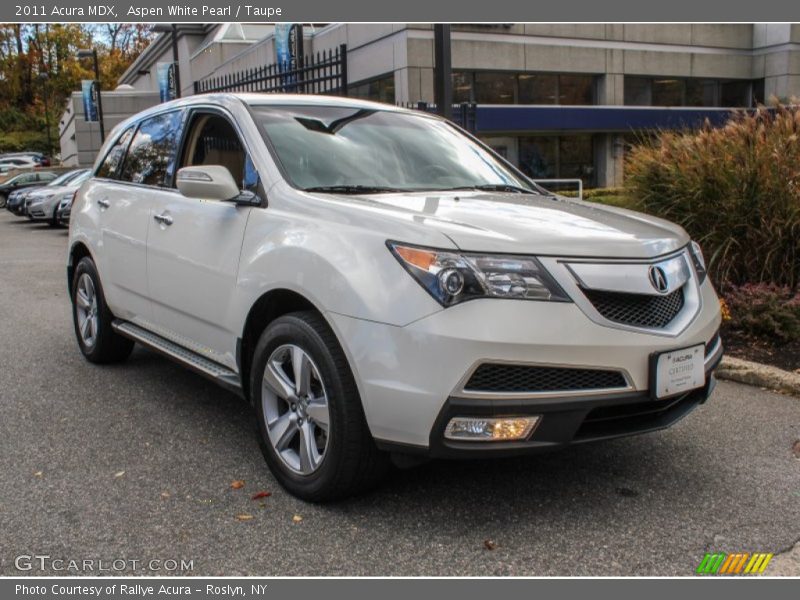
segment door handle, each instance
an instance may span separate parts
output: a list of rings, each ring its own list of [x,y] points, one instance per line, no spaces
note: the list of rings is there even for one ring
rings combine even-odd
[[[103,208],[109,208],[110,206],[110,202],[106,199],[99,199],[98,201],[97,199],[97,204]]]
[[[158,214],[153,216],[155,220],[163,225],[169,226],[172,225],[173,221],[172,217],[167,214]]]

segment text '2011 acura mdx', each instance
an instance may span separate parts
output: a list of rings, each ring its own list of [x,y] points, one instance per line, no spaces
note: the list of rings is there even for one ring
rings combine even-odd
[[[355,493],[375,483],[393,458],[410,465],[418,457],[481,457],[519,454],[667,428],[707,399],[714,385],[713,372],[721,357],[719,304],[699,248],[680,227],[656,218],[549,194],[475,139],[443,119],[385,105],[333,97],[245,94],[195,96],[160,105],[119,124],[101,150],[91,179],[78,191],[72,210],[67,274],[78,344],[87,359],[98,364],[124,360],[136,343],[160,352],[247,398],[254,407],[262,451],[273,474],[290,492],[319,502]]]

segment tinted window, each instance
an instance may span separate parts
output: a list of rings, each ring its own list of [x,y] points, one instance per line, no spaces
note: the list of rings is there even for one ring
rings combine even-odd
[[[548,74],[521,74],[519,77],[519,104],[557,104],[557,76]]]
[[[249,160],[236,132],[230,122],[224,117],[214,114],[199,114],[192,122],[183,152],[183,157],[180,166],[218,165],[225,166],[229,171],[241,189],[246,189],[248,182],[248,168],[253,169],[252,177],[256,174]]]
[[[487,72],[477,72],[475,75],[475,101],[480,104],[513,104],[515,100],[514,90],[515,86],[515,74],[510,74]]]
[[[624,78],[624,101],[625,105],[642,106],[652,105],[651,94],[651,81],[645,78],[626,76]]]
[[[731,81],[721,84],[721,105],[725,107],[748,107],[751,105],[750,90],[750,81]]]
[[[564,105],[589,105],[593,104],[594,88],[594,77],[583,75],[559,75],[559,104]]]
[[[684,106],[684,101],[685,82],[683,80],[671,79],[657,79],[652,81],[652,104],[655,106]]]
[[[453,103],[472,102],[472,81],[473,75],[471,72],[455,71],[452,73],[453,91]]]
[[[54,180],[58,177],[58,175],[52,172],[41,172],[39,173],[38,174],[38,180],[41,181],[50,182]]]
[[[123,166],[121,179],[135,183],[156,186],[163,186],[168,185],[174,168],[176,151],[179,143],[180,127],[182,115],[182,111],[172,111],[142,121],[130,144]]]
[[[349,95],[352,97],[393,104],[395,103],[395,89],[394,74],[386,76],[366,82],[352,85],[349,88]]]
[[[716,80],[688,79],[686,82],[686,106],[716,106],[717,102],[716,95],[718,86]]]
[[[132,136],[134,127],[131,127],[123,133],[109,151],[97,172],[97,177],[108,178],[117,178],[123,157],[128,144]]]

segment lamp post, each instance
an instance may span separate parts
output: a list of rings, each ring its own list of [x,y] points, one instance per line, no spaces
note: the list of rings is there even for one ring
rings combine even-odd
[[[102,104],[101,86],[100,81],[99,67],[97,53],[96,49],[80,49],[77,53],[77,59],[92,58],[93,60],[94,71],[97,90],[97,98],[98,116],[100,131],[101,145],[105,139],[104,118]]]
[[[48,107],[48,96],[47,85],[49,78],[48,73],[43,72],[38,75],[38,79],[41,80],[43,92],[44,112],[46,128],[48,155],[52,156],[53,152],[53,148],[51,136],[51,131]]]
[[[452,80],[451,57],[451,30],[449,24],[434,24],[434,99],[437,105],[438,114],[448,119],[452,119]]]

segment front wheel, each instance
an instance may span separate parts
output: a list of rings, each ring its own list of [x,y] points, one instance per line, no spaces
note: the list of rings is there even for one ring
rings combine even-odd
[[[7,196],[4,194],[0,194],[0,209],[5,208],[7,204]]]
[[[255,404],[260,445],[269,468],[282,485],[291,493],[305,500],[318,502],[334,500],[367,490],[378,482],[388,467],[388,457],[378,450],[369,432],[353,376],[343,352],[333,332],[321,316],[314,312],[297,312],[280,317],[270,324],[262,335],[256,347],[251,374],[251,392]]]
[[[91,258],[85,256],[79,262],[75,269],[72,287],[73,318],[75,333],[81,352],[92,363],[110,363],[123,361],[129,356],[134,346],[134,342],[117,334],[112,328],[113,316],[105,301],[97,270]]]

